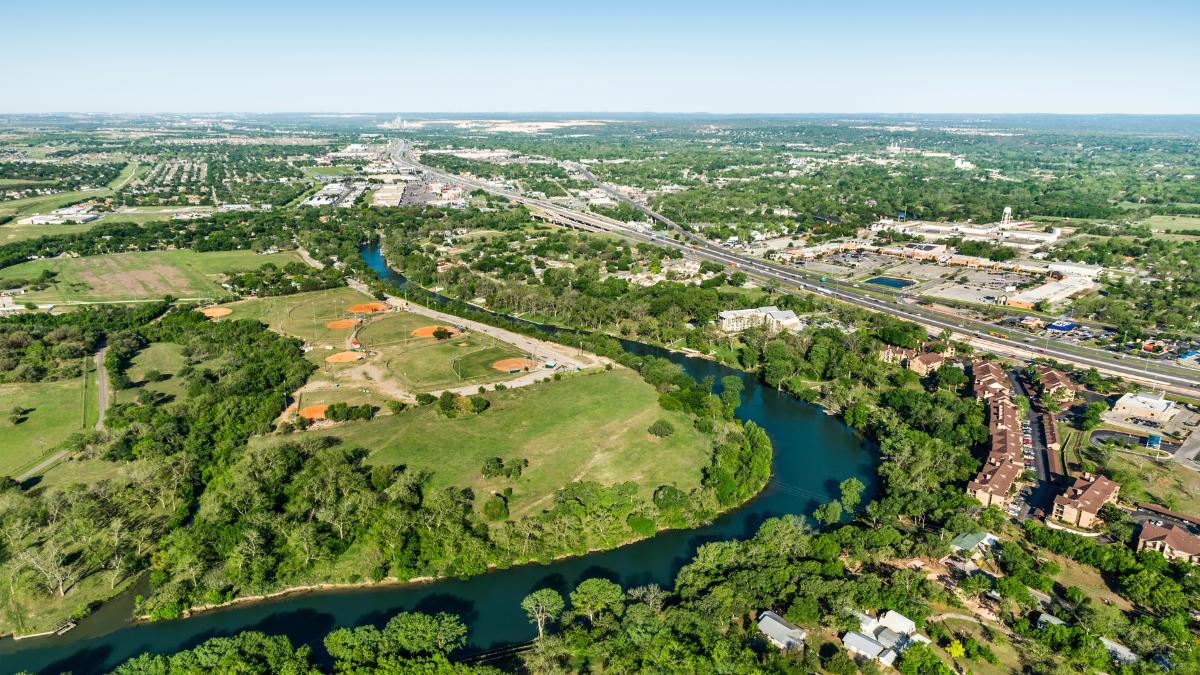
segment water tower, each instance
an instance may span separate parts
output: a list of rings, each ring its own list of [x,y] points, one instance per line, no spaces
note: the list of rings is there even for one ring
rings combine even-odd
[[[1009,206],[1005,206],[1003,210],[1001,223],[1002,225],[1012,223],[1012,208]]]

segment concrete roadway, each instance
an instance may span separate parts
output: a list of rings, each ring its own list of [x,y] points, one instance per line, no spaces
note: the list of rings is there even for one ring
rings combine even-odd
[[[658,233],[643,231],[603,216],[575,211],[551,202],[521,195],[485,182],[464,178],[423,165],[410,157],[408,144],[401,142],[393,147],[393,162],[420,170],[449,182],[483,190],[538,209],[560,224],[681,250],[688,257],[722,264],[777,284],[781,290],[798,290],[838,300],[872,311],[887,313],[923,325],[933,333],[948,329],[968,340],[982,339],[999,348],[992,350],[1007,356],[1022,352],[1050,358],[1085,368],[1093,368],[1151,386],[1194,396],[1200,393],[1200,373],[1184,368],[1148,362],[1129,362],[1110,352],[1081,346],[1064,347],[1047,342],[1043,347],[1033,347],[1024,341],[1023,334],[965,317],[949,317],[943,313],[904,303],[899,295],[891,303],[858,290],[854,284],[822,279],[819,275],[772,263],[717,246],[685,230],[672,221],[606,187],[610,191],[659,222],[674,229],[692,243],[684,243]]]

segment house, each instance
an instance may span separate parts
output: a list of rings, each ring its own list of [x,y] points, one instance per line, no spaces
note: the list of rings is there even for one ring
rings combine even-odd
[[[1038,616],[1036,624],[1038,629],[1043,629],[1048,625],[1052,625],[1063,626],[1068,625],[1066,622],[1052,615],[1046,613],[1042,613]]]
[[[1103,505],[1116,502],[1120,485],[1102,476],[1088,473],[1083,473],[1074,480],[1076,481],[1054,500],[1053,517],[1058,520],[1085,528],[1089,528],[1093,526]]]
[[[957,553],[961,553],[968,558],[974,559],[982,555],[984,551],[993,547],[1000,540],[995,535],[984,531],[972,533],[965,533],[954,538],[951,543],[951,550]]]
[[[757,627],[759,632],[770,642],[780,649],[787,651],[802,649],[805,645],[804,641],[807,635],[805,630],[787,621],[772,611],[764,611],[759,615]]]
[[[1105,648],[1110,658],[1115,662],[1119,664],[1135,664],[1138,660],[1137,655],[1131,650],[1119,643],[1100,636],[1100,641]]]
[[[1149,392],[1126,393],[1118,399],[1111,412],[1115,416],[1126,418],[1137,418],[1162,423],[1170,421],[1178,411],[1175,402],[1168,400],[1162,395]]]
[[[934,340],[924,344],[923,349],[929,352],[936,352],[947,358],[951,358],[957,355],[956,348],[952,342],[940,340]]]
[[[908,361],[907,368],[922,377],[926,377],[936,371],[946,360],[941,353],[934,352],[925,352]]]
[[[1179,526],[1172,524],[1161,526],[1150,523],[1144,523],[1138,535],[1137,550],[1152,550],[1160,552],[1169,560],[1184,560],[1193,564],[1200,564],[1200,537],[1191,534]]]
[[[850,612],[859,619],[860,630],[847,632],[842,638],[844,647],[851,656],[878,661],[886,665],[892,665],[900,654],[911,645],[920,642],[929,643],[928,638],[916,632],[915,623],[898,612],[889,610],[876,619],[864,613],[856,611]]]

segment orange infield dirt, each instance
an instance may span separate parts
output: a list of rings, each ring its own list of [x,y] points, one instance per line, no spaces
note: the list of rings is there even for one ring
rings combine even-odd
[[[371,303],[363,303],[353,305],[347,308],[347,311],[354,313],[371,313],[387,311],[390,309],[390,305],[382,302],[373,302]]]
[[[331,321],[326,324],[326,327],[330,329],[341,329],[352,328],[356,326],[360,323],[360,319],[349,318],[347,319],[342,319]]]
[[[431,326],[424,326],[412,331],[411,335],[415,337],[433,337],[436,330],[440,328],[447,330],[453,335],[456,335],[460,332],[456,329],[448,326],[441,326],[433,325]]]
[[[207,318],[217,318],[227,316],[231,314],[232,310],[226,307],[211,307],[200,310]]]
[[[326,357],[325,361],[329,363],[349,363],[364,359],[365,355],[360,352],[339,352]]]
[[[325,412],[328,406],[324,404],[307,406],[299,410],[299,416],[303,417],[310,420],[319,420],[325,418]]]
[[[492,368],[504,372],[509,372],[527,369],[532,369],[537,366],[534,361],[524,358],[510,358],[497,361],[492,364]]]

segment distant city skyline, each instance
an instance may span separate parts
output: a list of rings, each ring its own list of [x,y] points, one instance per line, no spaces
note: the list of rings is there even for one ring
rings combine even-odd
[[[444,9],[436,3],[213,2],[183,6],[118,0],[100,5],[71,0],[55,3],[20,3],[6,9],[8,63],[0,72],[0,112],[90,112],[504,112],[908,113],[1200,114],[1200,42],[1192,33],[1200,18],[1200,3],[1034,2],[1019,0],[1003,4],[859,2],[847,7],[823,3],[610,2],[574,5],[562,2],[490,3],[463,1]]]

